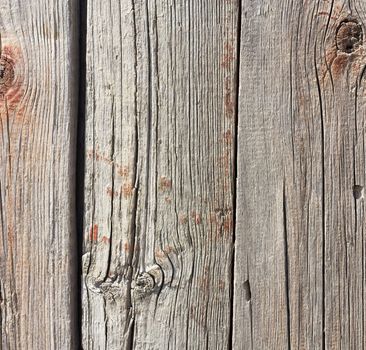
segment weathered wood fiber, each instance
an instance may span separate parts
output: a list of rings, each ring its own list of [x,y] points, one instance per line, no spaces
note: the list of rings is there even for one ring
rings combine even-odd
[[[10,1],[0,0],[0,24],[1,46],[0,69],[0,330],[0,349],[75,349],[77,331],[75,314],[76,284],[76,237],[74,223],[74,204],[75,132],[77,83],[76,30],[76,1],[50,1],[46,0]]]
[[[365,171],[365,85],[364,74],[366,61],[365,38],[366,4],[362,1],[275,1],[269,2],[242,0],[242,17],[239,102],[237,222],[235,258],[234,349],[363,349],[365,345],[365,309],[364,298],[365,270],[364,251],[365,212],[364,201]]]
[[[230,346],[233,225],[234,157],[238,1],[159,0],[155,1],[98,1],[88,1],[87,66],[84,245],[83,250],[82,337],[84,349],[206,349],[223,349]]]

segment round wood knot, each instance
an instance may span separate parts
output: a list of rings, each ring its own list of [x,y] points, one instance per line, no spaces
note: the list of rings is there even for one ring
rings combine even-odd
[[[337,49],[345,53],[351,53],[358,49],[362,45],[363,41],[363,32],[362,27],[357,21],[353,20],[345,19],[347,20],[342,21],[338,27],[336,35],[336,41]]]
[[[149,273],[145,272],[140,274],[137,278],[135,282],[134,288],[135,292],[141,296],[144,296],[150,294],[153,290],[155,286],[155,282],[154,277]]]
[[[0,57],[0,93],[4,93],[13,85],[14,81],[14,64],[12,60],[6,56],[5,57],[4,55]]]

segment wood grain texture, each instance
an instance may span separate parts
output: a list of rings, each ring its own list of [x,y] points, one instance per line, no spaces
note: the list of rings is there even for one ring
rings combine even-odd
[[[364,242],[365,220],[364,192],[365,180],[365,86],[364,75],[366,60],[364,44],[366,16],[366,4],[362,1],[277,1],[271,2],[243,0],[242,18],[239,103],[237,229],[236,229],[233,349],[363,349],[366,344],[364,336],[365,324],[364,286],[365,282]]]
[[[75,132],[77,83],[76,20],[76,1],[61,1],[32,0],[28,1],[0,1],[0,24],[1,46],[0,69],[0,326],[0,349],[63,349],[76,347],[75,299],[77,262],[75,258],[74,193]]]
[[[233,227],[233,172],[235,121],[238,1],[197,1],[151,0],[117,1],[88,2],[87,62],[85,201],[83,261],[83,310],[82,335],[84,349],[205,349],[223,349],[230,345]]]

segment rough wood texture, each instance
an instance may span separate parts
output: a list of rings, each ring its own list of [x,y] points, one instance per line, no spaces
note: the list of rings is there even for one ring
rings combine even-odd
[[[242,6],[238,150],[238,184],[235,268],[234,349],[362,349],[366,344],[364,336],[365,324],[364,286],[365,282],[364,242],[365,220],[364,194],[365,178],[365,86],[364,76],[366,54],[363,42],[365,38],[366,4],[362,1],[272,1],[270,5],[265,1],[244,0]]]
[[[181,1],[167,0],[101,1],[88,2],[87,64],[85,212],[84,220],[82,329],[84,349],[184,349],[224,349],[230,345],[233,223],[233,174],[236,86],[236,58],[238,1]]]
[[[76,1],[60,1],[36,0],[12,2],[0,0],[0,24],[1,46],[0,69],[0,329],[0,349],[68,349],[76,347],[75,303],[77,262],[75,258],[74,198],[75,132],[77,81],[76,51],[74,45],[76,41]]]

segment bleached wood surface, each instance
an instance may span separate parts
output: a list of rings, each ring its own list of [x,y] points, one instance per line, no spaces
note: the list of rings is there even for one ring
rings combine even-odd
[[[365,182],[365,62],[364,35],[366,15],[366,7],[364,1],[275,1],[269,2],[244,0],[241,37],[238,150],[238,182],[235,268],[234,349],[363,349],[365,345],[365,291],[365,242],[364,238],[365,224],[364,190]]]
[[[222,349],[230,346],[233,228],[233,196],[234,186],[233,169],[236,91],[236,60],[238,5],[236,1],[176,1],[170,0],[148,1],[98,1],[88,2],[87,17],[87,67],[85,208],[83,260],[82,323],[83,345],[85,349],[194,349]]]
[[[75,349],[77,330],[75,313],[76,287],[76,235],[74,221],[75,212],[74,208],[75,130],[77,96],[76,1],[50,1],[46,0],[8,1],[0,0],[0,26],[1,46],[0,69],[0,329],[0,349]]]
[[[362,349],[366,346],[365,331],[364,191],[365,181],[365,41],[366,5],[361,1],[333,1],[191,0],[97,0],[78,3],[86,26],[80,26],[76,1],[0,1],[0,349],[77,349],[79,336],[84,349]],[[80,125],[80,149],[75,146],[75,132],[78,83],[80,90],[80,112],[85,108],[85,124]],[[83,230],[81,262],[78,257],[75,215],[82,215]],[[78,67],[78,44],[86,44],[86,66]],[[79,174],[83,189],[75,189],[76,156],[79,152]],[[82,262],[81,288],[78,284],[77,270]],[[82,205],[75,207],[76,192]]]

